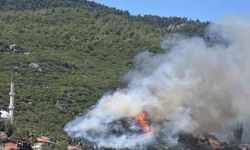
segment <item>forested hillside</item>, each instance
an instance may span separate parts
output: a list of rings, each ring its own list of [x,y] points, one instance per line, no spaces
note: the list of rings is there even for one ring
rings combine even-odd
[[[69,139],[63,131],[63,125],[74,117],[82,113],[91,106],[106,92],[124,86],[119,80],[122,75],[133,66],[132,62],[134,55],[146,49],[156,52],[161,52],[160,45],[161,41],[171,34],[176,32],[186,35],[195,35],[202,36],[208,23],[204,23],[177,17],[165,18],[154,16],[132,16],[128,13],[91,2],[78,0],[1,0],[0,5],[0,94],[1,109],[7,109],[9,101],[8,100],[9,85],[11,70],[15,71],[16,92],[15,127],[13,138],[23,139],[27,140],[40,135],[48,135],[58,141],[60,145],[65,145]]]

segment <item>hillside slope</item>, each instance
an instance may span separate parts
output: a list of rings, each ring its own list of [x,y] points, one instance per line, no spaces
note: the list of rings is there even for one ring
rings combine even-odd
[[[180,32],[186,35],[197,35],[202,36],[207,23],[204,23],[175,17],[171,18],[162,18],[154,16],[155,20],[150,20],[147,16],[143,17],[139,16],[131,16],[129,13],[86,1],[72,0],[22,0],[18,1],[14,0],[5,0],[0,3],[1,12],[0,17],[0,99],[2,109],[7,109],[8,103],[9,82],[10,78],[11,70],[15,70],[16,93],[15,130],[12,138],[25,139],[30,139],[31,135],[35,137],[41,135],[47,135],[64,144],[69,140],[63,131],[64,124],[77,115],[82,113],[91,106],[106,92],[124,86],[119,80],[124,73],[133,66],[132,62],[134,55],[147,49],[157,52],[161,52],[160,43],[170,33]],[[14,49],[8,46],[15,43]],[[179,19],[179,23],[174,21]],[[179,27],[176,26],[185,23]]]

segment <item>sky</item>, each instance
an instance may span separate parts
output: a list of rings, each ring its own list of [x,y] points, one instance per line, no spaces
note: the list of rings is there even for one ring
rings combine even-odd
[[[132,15],[149,15],[147,14],[162,16],[167,17],[171,16],[184,17],[195,20],[198,19],[202,21],[215,21],[228,16],[246,16],[250,18],[250,0],[94,0],[95,2],[103,4],[107,6],[113,7],[124,10],[128,10]]]

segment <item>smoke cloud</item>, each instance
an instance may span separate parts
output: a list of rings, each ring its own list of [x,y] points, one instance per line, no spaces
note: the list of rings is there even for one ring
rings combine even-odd
[[[175,142],[180,132],[194,132],[197,130],[203,130],[217,135],[222,138],[226,138],[229,134],[232,127],[239,122],[243,122],[243,125],[249,121],[250,115],[249,107],[250,101],[250,52],[249,46],[250,32],[250,23],[248,20],[232,18],[228,18],[214,24],[211,24],[207,30],[207,34],[209,42],[199,37],[185,38],[178,36],[174,36],[162,42],[162,46],[166,51],[159,54],[155,54],[147,51],[139,54],[134,58],[134,62],[135,68],[127,73],[123,78],[128,84],[126,89],[116,91],[115,93],[103,96],[98,103],[83,116],[77,118],[70,122],[64,127],[69,136],[76,138],[83,138],[95,143],[99,146],[119,148],[127,147],[131,148],[145,145],[155,140],[156,135],[161,135],[161,138]],[[148,112],[148,116],[152,126],[155,130],[156,134],[148,140],[142,140],[143,134],[132,134],[116,135],[109,132],[109,124],[116,120],[127,117],[135,117],[142,111]],[[248,133],[244,133],[244,137],[247,138]]]

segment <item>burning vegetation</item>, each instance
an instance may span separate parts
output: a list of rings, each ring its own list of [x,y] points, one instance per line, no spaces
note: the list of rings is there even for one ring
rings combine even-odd
[[[150,120],[148,119],[147,112],[143,111],[140,113],[135,117],[127,117],[119,119],[109,123],[107,126],[108,126],[108,128],[105,134],[105,138],[110,138],[110,136],[114,136],[118,138],[125,136],[128,138],[132,138],[136,140],[138,140],[136,142],[140,143],[141,142],[146,142],[151,140],[155,136],[154,134],[154,130],[150,125]],[[121,148],[116,148],[101,146],[99,146],[97,142],[94,142],[90,140],[87,138],[83,138],[85,147],[89,147],[91,149],[129,149],[129,147],[125,146]],[[95,133],[97,135],[91,135],[94,136],[103,136],[97,133]],[[135,145],[140,147],[141,146],[139,144],[137,145]],[[95,132],[93,130],[92,133],[94,133]],[[139,137],[136,139],[135,138],[135,137]]]
[[[109,125],[110,133],[114,135],[128,135],[132,136],[133,134],[137,135],[140,134],[145,136],[142,136],[142,140],[146,140],[152,136],[154,136],[154,131],[152,127],[150,127],[150,121],[148,120],[147,113],[144,111],[140,113],[135,117],[129,117],[123,118],[113,122],[109,123]]]
[[[241,144],[250,142],[250,112],[248,107],[250,98],[250,87],[248,83],[250,80],[249,60],[250,53],[249,49],[250,23],[244,20],[226,20],[219,24],[214,24],[210,26],[207,32],[208,39],[214,39],[208,42],[203,39],[196,37],[187,39],[179,36],[175,36],[163,42],[162,47],[166,49],[165,53],[157,54],[146,52],[137,55],[134,60],[135,68],[125,75],[124,79],[128,84],[127,88],[103,96],[98,103],[94,106],[83,116],[77,118],[65,126],[65,130],[69,136],[86,140],[96,145],[96,149],[100,148],[127,149],[155,149],[147,147],[163,141],[173,144],[181,143],[185,148],[194,150],[203,149],[213,150],[238,149],[246,149],[247,147]],[[237,129],[233,128],[238,124]],[[237,123],[242,122],[241,126]],[[196,131],[204,131],[201,133]],[[243,133],[243,126],[245,129]]]
[[[241,144],[242,135],[243,131],[243,127],[241,123],[232,130],[232,138],[228,141],[222,141],[215,136],[205,132],[190,133],[182,132],[178,135],[178,143],[182,145],[178,147],[167,145],[169,149],[178,149],[183,148],[181,149],[198,150],[249,150],[249,145],[245,144]],[[157,139],[154,144],[147,145],[144,149],[157,150],[166,148],[166,145],[162,144],[163,141],[159,139],[161,139],[160,134],[156,135],[154,129],[150,125],[150,120],[148,119],[148,115],[146,111],[142,111],[135,117],[127,117],[110,123],[109,125],[110,135],[115,135],[119,136],[124,135],[130,135],[130,136],[134,135],[143,134],[141,141],[146,141],[151,138],[154,137]],[[86,149],[115,150],[117,149],[122,150],[126,150],[131,149],[126,147],[120,148],[114,148],[100,147],[95,143],[91,142],[84,138],[84,146]]]
[[[147,118],[147,112],[144,111],[142,112],[138,115],[136,117],[136,119],[135,117],[137,123],[140,127],[142,131],[147,133],[148,136],[152,136],[154,133],[154,129],[153,129],[149,126],[149,122]]]

